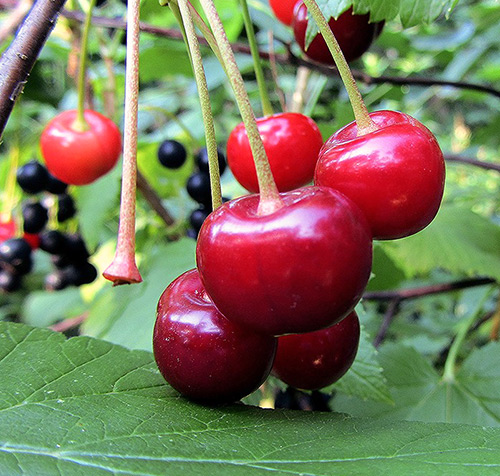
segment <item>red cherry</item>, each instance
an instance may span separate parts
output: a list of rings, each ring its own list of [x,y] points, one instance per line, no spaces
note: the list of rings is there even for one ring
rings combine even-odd
[[[362,56],[369,48],[374,39],[379,36],[384,22],[370,23],[370,14],[358,15],[352,13],[352,7],[339,16],[337,20],[331,18],[328,23],[337,40],[342,51],[347,61],[352,61]],[[305,50],[305,44],[307,27],[308,23],[307,14],[307,8],[303,2],[295,6],[294,12],[293,25],[295,39],[304,53],[312,60],[328,65],[334,65],[335,63],[323,37],[319,33]]]
[[[37,249],[39,248],[40,240],[40,235],[37,233],[28,233],[24,232],[23,234],[23,238],[27,241],[33,250]]]
[[[296,113],[281,113],[257,119],[258,130],[262,138],[269,161],[272,173],[279,191],[283,192],[295,189],[312,181],[316,161],[323,142],[321,133],[315,122],[310,118],[302,114]],[[245,127],[241,122],[231,133],[227,142],[227,158],[230,169],[240,184],[248,190],[255,193],[259,191],[256,172],[252,154]]]
[[[121,135],[117,126],[108,118],[97,112],[90,110],[86,110],[84,116],[90,129],[84,131],[77,131],[72,128],[77,115],[77,110],[68,110],[59,114],[49,122],[42,133],[40,141],[41,150],[48,170],[56,177],[66,183],[76,185],[89,184],[108,172],[114,167],[121,153]]]
[[[414,234],[429,224],[437,213],[442,198],[445,179],[445,165],[442,152],[433,134],[418,121],[403,113],[391,111],[380,111],[369,114],[379,129],[358,137],[356,122],[351,123],[334,134],[325,144],[320,154],[315,173],[315,184],[331,187],[341,192],[357,204],[365,214],[372,229],[373,237],[377,239],[394,239]]]
[[[159,299],[153,342],[154,355],[160,371],[171,386],[188,398],[219,403],[236,401],[257,389],[269,375],[276,350],[276,338],[260,335],[242,328],[229,320],[219,313],[206,293],[196,270],[190,270],[180,276],[169,285]]]
[[[231,321],[266,334],[276,335],[314,331],[332,325],[340,320],[352,310],[360,298],[370,276],[372,251],[371,236],[368,225],[359,209],[340,193],[324,187],[306,187],[280,195],[285,206],[270,214],[261,216],[257,214],[259,195],[247,195],[223,204],[206,219],[199,233],[196,257],[202,280],[215,305]]]
[[[280,21],[286,25],[292,26],[294,6],[301,0],[270,0],[269,4],[275,15]]]
[[[10,219],[9,219],[5,221],[0,221],[0,243],[1,243],[9,239],[14,237],[16,233],[16,224],[14,220]]]
[[[351,366],[357,353],[360,335],[360,327],[358,317],[354,311],[340,322],[328,328],[313,332],[302,334],[296,334],[278,337],[278,348],[273,366],[272,373],[286,384],[300,389],[315,390],[328,386],[341,378]]]

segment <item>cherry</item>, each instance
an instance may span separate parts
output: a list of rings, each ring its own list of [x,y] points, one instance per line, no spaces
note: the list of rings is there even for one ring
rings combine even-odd
[[[192,399],[216,403],[236,401],[257,389],[267,377],[271,369],[276,347],[276,338],[260,335],[241,327],[225,318],[215,307],[205,291],[197,270],[190,270],[180,276],[167,287],[159,299],[153,338],[153,349],[155,358],[160,371],[169,384],[185,396]]]
[[[206,147],[199,150],[195,157],[195,161],[200,171],[204,172],[208,174],[209,170],[208,153]],[[221,176],[224,172],[227,166],[224,154],[218,147],[217,149],[217,153],[219,168],[219,173]]]
[[[172,169],[177,169],[181,167],[185,162],[187,157],[187,153],[185,148],[180,142],[173,140],[165,140],[159,146],[157,154],[160,164],[167,168]]]
[[[286,25],[291,26],[293,21],[293,16],[294,6],[301,0],[269,0],[269,4],[275,15],[280,21]]]
[[[328,23],[337,40],[346,60],[352,61],[362,56],[368,49],[373,41],[380,33],[384,22],[370,23],[370,14],[358,15],[352,13],[352,7],[339,16],[337,20],[331,18]],[[323,37],[319,34],[315,37],[306,50],[305,44],[308,21],[307,14],[307,8],[304,3],[296,4],[294,11],[293,26],[295,39],[304,53],[312,60],[328,65],[334,65],[335,63]]]
[[[39,193],[45,190],[49,182],[49,174],[46,168],[42,164],[35,160],[33,160],[21,166],[17,171],[16,176],[18,184],[24,192],[31,194]]]
[[[272,173],[279,191],[284,192],[300,187],[312,181],[315,166],[323,141],[320,130],[311,118],[299,113],[280,113],[257,119],[258,130],[262,138],[269,161]],[[227,144],[227,155],[229,167],[240,184],[251,192],[259,192],[256,172],[252,154],[245,127],[241,122],[230,134]]]
[[[430,223],[436,214],[440,205],[443,193],[445,178],[445,165],[442,152],[435,138],[429,130],[418,121],[403,113],[391,111],[379,111],[370,114],[371,118],[378,127],[377,131],[358,136],[356,123],[351,123],[334,134],[325,144],[320,153],[315,173],[315,184],[334,188],[347,196],[361,208],[370,224],[375,239],[394,239],[410,235],[422,229]]]
[[[0,243],[1,243],[9,239],[14,237],[16,233],[16,224],[14,220],[10,219],[9,219],[5,221],[0,221]]]
[[[75,130],[74,125],[77,114],[77,110],[68,110],[57,115],[47,124],[41,136],[40,143],[42,154],[49,172],[62,181],[68,184],[79,185],[89,184],[108,172],[116,165],[121,152],[121,135],[117,126],[110,119],[95,111],[87,110],[83,113],[90,129],[83,131]]]
[[[316,390],[332,384],[341,378],[351,366],[357,353],[360,335],[360,327],[358,318],[355,312],[352,312],[340,322],[328,328],[308,333],[282,336],[278,338],[278,348],[272,371],[273,374],[288,385],[305,390]]]
[[[218,309],[231,321],[265,334],[278,335],[313,331],[333,325],[350,312],[359,300],[368,280],[371,271],[372,243],[368,224],[358,207],[341,194],[327,187],[306,187],[280,195],[284,206],[267,215],[257,215],[259,196],[255,194],[241,197],[225,203],[208,217],[200,230],[196,254],[198,268],[205,287]]]

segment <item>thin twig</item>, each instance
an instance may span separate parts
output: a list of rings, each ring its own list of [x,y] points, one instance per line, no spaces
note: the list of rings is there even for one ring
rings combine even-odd
[[[149,204],[153,210],[154,210],[167,226],[173,225],[175,221],[166,208],[164,207],[160,198],[155,191],[151,186],[143,174],[137,169],[137,188]]]
[[[390,326],[396,315],[399,309],[401,303],[401,299],[395,297],[389,304],[385,312],[383,320],[378,332],[373,342],[374,347],[377,348],[382,343],[386,336]]]
[[[71,318],[65,319],[49,327],[52,330],[56,332],[65,332],[82,324],[89,315],[88,311],[78,316]]]
[[[500,172],[500,164],[482,161],[475,159],[452,154],[445,154],[445,160],[449,162],[453,162],[462,163],[485,169],[486,170],[492,170]]]

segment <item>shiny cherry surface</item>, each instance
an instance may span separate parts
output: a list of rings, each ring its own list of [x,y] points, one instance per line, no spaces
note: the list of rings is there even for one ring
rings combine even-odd
[[[339,190],[357,204],[365,214],[372,229],[373,237],[377,239],[394,239],[414,234],[429,224],[437,213],[442,199],[445,179],[445,165],[442,152],[433,134],[419,122],[406,114],[393,111],[380,111],[369,114],[379,129],[374,132],[357,137],[357,127],[355,123],[351,123],[334,134],[325,144],[321,151],[315,173],[315,184]]]
[[[286,25],[291,26],[293,21],[293,13],[295,5],[301,0],[269,0],[270,6],[275,15],[280,21]]]
[[[206,219],[200,231],[196,252],[198,268],[207,291],[219,310],[230,320],[265,334],[278,335],[313,331],[335,324],[351,311],[360,298],[370,275],[372,252],[371,236],[368,225],[359,209],[340,193],[324,187],[306,187],[281,194],[284,206],[271,214],[261,216],[257,215],[259,195],[248,195],[223,204]]]
[[[313,390],[325,387],[339,380],[351,366],[355,358],[359,344],[360,332],[359,320],[355,312],[352,312],[340,322],[328,328],[309,333],[287,335],[278,338],[278,347],[272,373],[286,384],[300,389]]]
[[[121,153],[121,134],[115,123],[98,112],[90,110],[85,111],[84,116],[90,128],[85,131],[75,131],[72,126],[77,115],[77,110],[68,110],[59,114],[48,123],[41,135],[40,143],[42,154],[49,172],[63,182],[75,185],[83,185],[91,183],[111,170],[117,162]]]
[[[339,44],[340,47],[347,61],[352,61],[359,58],[367,51],[374,40],[379,35],[384,22],[369,23],[369,14],[359,15],[354,15],[351,8],[340,15],[337,19],[331,18],[328,23]],[[306,50],[305,45],[307,27],[308,23],[307,12],[307,8],[303,2],[295,7],[293,22],[294,35],[297,42],[304,53],[312,60],[328,65],[335,65],[334,60],[321,34],[317,35]]]
[[[277,342],[276,338],[256,334],[233,323],[220,314],[207,295],[196,270],[190,270],[179,277],[168,286],[159,299],[153,338],[154,355],[160,371],[170,385],[188,398],[215,403],[236,401],[257,389],[267,377],[271,369]]]
[[[316,124],[311,118],[299,113],[280,113],[257,119],[258,130],[262,138],[269,161],[272,173],[279,191],[284,192],[303,186],[312,181],[319,151],[323,144],[322,134]],[[230,169],[240,184],[249,191],[256,193],[259,189],[252,153],[244,125],[240,123],[231,133],[227,142],[227,158]]]

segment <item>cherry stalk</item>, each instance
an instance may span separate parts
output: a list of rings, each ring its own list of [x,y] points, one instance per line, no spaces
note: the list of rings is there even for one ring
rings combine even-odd
[[[139,67],[139,12],[140,0],[130,0],[127,9],[127,34],[125,98],[125,110],[123,164],[120,213],[117,246],[114,258],[112,262],[103,273],[104,277],[113,282],[113,285],[129,284],[141,282],[142,278],[136,264],[135,257],[135,217],[137,170],[136,156],[137,152],[137,121],[138,111]]]

